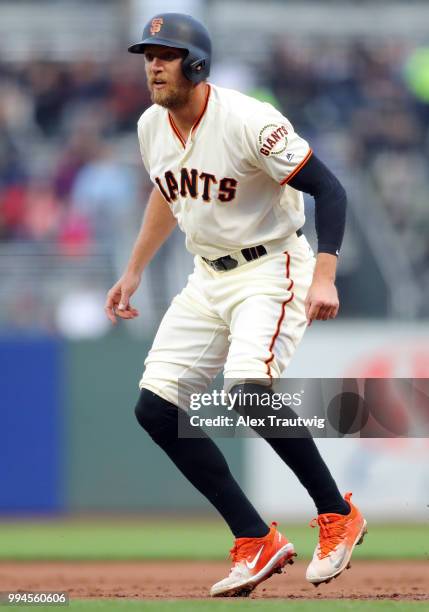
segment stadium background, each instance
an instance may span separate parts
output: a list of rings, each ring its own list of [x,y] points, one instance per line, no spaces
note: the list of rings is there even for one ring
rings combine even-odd
[[[125,53],[127,44],[138,39],[147,17],[164,10],[186,11],[205,21],[212,34],[215,50],[211,81],[276,103],[343,182],[349,194],[348,226],[338,272],[341,312],[338,321],[314,325],[305,338],[287,375],[294,377],[428,377],[429,256],[428,161],[429,133],[429,6],[424,2],[270,2],[209,0],[145,1],[0,1],[0,468],[1,558],[6,559],[177,557],[197,558],[203,555],[185,519],[191,516],[203,520],[210,545],[207,557],[217,558],[226,552],[230,537],[213,512],[136,425],[133,412],[143,361],[160,318],[192,267],[192,258],[184,251],[182,234],[176,232],[148,268],[135,302],[142,314],[139,319],[111,330],[102,310],[106,292],[122,271],[138,228],[150,186],[139,156],[135,122],[150,102],[144,80],[142,58]],[[428,443],[427,439],[356,440],[320,440],[320,446],[343,489],[353,489],[356,500],[376,526],[368,556],[395,556],[391,534],[403,533],[409,557],[428,559],[427,529]],[[258,439],[218,440],[246,491],[265,514],[291,522],[313,517],[313,506],[267,446]],[[162,538],[150,544],[154,517],[165,516],[171,547]],[[308,200],[305,233],[314,244],[312,200]],[[314,543],[310,528],[302,532],[305,558]],[[392,532],[382,532],[392,520]]]

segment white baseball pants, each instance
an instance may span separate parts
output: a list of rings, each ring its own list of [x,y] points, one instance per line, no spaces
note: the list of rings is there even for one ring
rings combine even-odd
[[[174,298],[161,323],[145,363],[145,369],[139,385],[152,391],[170,402],[188,410],[190,393],[203,393],[220,370],[224,367],[224,378],[237,383],[252,380],[270,384],[272,378],[278,378],[286,368],[307,326],[304,303],[312,279],[315,262],[314,254],[304,235],[294,235],[286,239],[280,252],[273,253],[267,248],[269,254],[228,271],[215,271],[198,256],[195,257],[195,268],[182,292]]]

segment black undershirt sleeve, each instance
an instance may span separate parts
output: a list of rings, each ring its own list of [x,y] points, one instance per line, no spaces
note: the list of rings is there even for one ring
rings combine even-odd
[[[338,255],[342,242],[345,226],[347,197],[344,188],[332,172],[313,154],[305,165],[299,171],[288,184],[295,189],[313,195],[315,202],[315,223],[318,242],[318,252]]]

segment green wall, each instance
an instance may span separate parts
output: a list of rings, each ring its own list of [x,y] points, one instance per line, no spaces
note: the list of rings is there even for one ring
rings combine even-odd
[[[166,512],[211,510],[211,506],[186,480],[138,424],[134,415],[134,407],[139,396],[138,384],[150,342],[134,340],[117,328],[102,340],[73,342],[68,344],[66,352],[67,390],[67,448],[65,455],[68,459],[67,472],[68,491],[66,505],[70,511],[162,511]],[[220,439],[215,442],[222,448],[234,474],[241,481],[243,473],[242,458],[243,439]]]

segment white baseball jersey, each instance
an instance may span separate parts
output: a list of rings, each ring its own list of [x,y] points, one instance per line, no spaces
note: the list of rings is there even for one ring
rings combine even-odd
[[[213,259],[250,247],[288,237],[305,224],[303,194],[286,185],[307,161],[312,153],[307,142],[296,133],[288,120],[270,104],[262,102],[233,90],[208,85],[207,96],[203,111],[190,132],[188,140],[184,142],[168,110],[158,105],[153,105],[143,113],[138,123],[138,134],[143,162],[153,182],[170,205],[171,209],[186,237],[186,247],[191,253]]]

